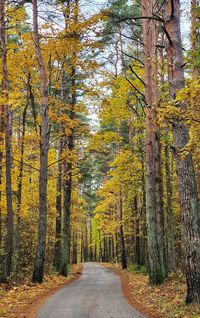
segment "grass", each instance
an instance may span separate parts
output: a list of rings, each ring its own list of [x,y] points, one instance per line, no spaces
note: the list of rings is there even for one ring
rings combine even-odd
[[[128,266],[128,271],[133,272],[146,274],[147,272],[147,270],[145,266],[143,266],[133,263],[129,263]]]

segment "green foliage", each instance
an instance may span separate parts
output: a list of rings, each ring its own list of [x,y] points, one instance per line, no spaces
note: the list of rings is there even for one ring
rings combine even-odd
[[[147,270],[145,266],[142,266],[138,264],[132,263],[128,263],[128,271],[133,272],[146,274],[147,272]]]

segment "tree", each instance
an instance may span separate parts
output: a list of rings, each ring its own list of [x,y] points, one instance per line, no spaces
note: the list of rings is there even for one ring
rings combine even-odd
[[[174,147],[177,170],[180,203],[182,216],[182,235],[184,247],[185,259],[185,266],[187,285],[187,291],[186,302],[200,302],[200,226],[200,210],[193,161],[191,153],[182,156],[181,153],[184,148],[187,144],[189,140],[189,133],[186,125],[179,116],[176,116],[173,121],[173,129]],[[173,103],[175,103],[177,92],[184,87],[184,72],[183,65],[182,46],[180,28],[180,4],[179,0],[170,1],[166,0],[165,3],[165,28],[168,35],[168,44],[166,48],[168,64],[169,84],[170,97]],[[177,109],[180,111],[187,107],[184,102],[180,101],[176,105]]]
[[[12,193],[12,182],[11,167],[12,163],[11,156],[11,118],[8,95],[9,89],[8,69],[7,60],[6,32],[5,4],[5,1],[1,0],[0,3],[0,38],[2,58],[2,68],[3,72],[2,81],[3,102],[4,104],[2,108],[4,111],[4,126],[5,140],[6,162],[6,191],[7,213],[7,236],[6,249],[5,270],[5,274],[4,272],[5,277],[9,277],[11,272],[12,267],[13,247],[13,216]]]
[[[40,165],[39,188],[39,217],[38,240],[36,258],[33,275],[33,282],[41,283],[43,280],[44,264],[45,258],[46,236],[47,212],[47,200],[48,160],[49,138],[50,131],[49,130],[48,103],[48,87],[49,83],[47,73],[43,59],[41,50],[40,43],[38,28],[38,13],[37,0],[32,0],[33,10],[33,34],[35,49],[36,54],[41,78],[41,84],[40,89],[42,101],[41,117],[40,148]]]
[[[148,242],[149,263],[150,271],[150,282],[157,284],[163,282],[166,274],[165,270],[164,247],[163,236],[164,231],[162,201],[160,186],[161,182],[160,179],[160,160],[159,155],[160,151],[159,146],[159,137],[156,130],[155,122],[155,105],[157,98],[157,87],[152,83],[156,82],[156,67],[155,69],[156,57],[154,53],[157,39],[155,35],[156,29],[153,19],[148,20],[144,18],[143,21],[144,55],[145,65],[145,88],[146,110],[146,189],[146,206],[147,220]],[[153,2],[144,0],[142,3],[143,9],[143,17],[148,17],[149,15],[150,18],[153,7]]]

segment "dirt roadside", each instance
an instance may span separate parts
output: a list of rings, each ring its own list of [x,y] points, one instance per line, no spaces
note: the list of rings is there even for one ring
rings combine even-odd
[[[6,292],[2,292],[2,294],[0,297],[0,318],[35,318],[41,306],[49,297],[57,292],[61,288],[70,284],[79,278],[82,272],[83,265],[76,265],[72,267],[72,271],[68,277],[64,277],[55,275],[50,275],[45,278],[44,283],[40,284],[35,284],[25,285],[14,287]]]
[[[184,299],[185,299],[186,289],[185,279],[182,277],[171,277],[167,280],[162,285],[156,286],[150,286],[148,283],[148,274],[141,273],[125,270],[121,270],[120,265],[116,268],[116,266],[112,264],[106,264],[105,262],[104,266],[109,269],[116,273],[120,277],[122,286],[123,292],[129,303],[137,310],[142,313],[145,317],[150,318],[200,318],[200,307],[196,304],[186,305]]]

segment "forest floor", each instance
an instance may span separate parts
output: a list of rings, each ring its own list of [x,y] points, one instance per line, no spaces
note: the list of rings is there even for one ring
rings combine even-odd
[[[150,286],[148,283],[148,275],[142,271],[142,269],[132,266],[133,267],[126,270],[122,270],[118,264],[118,266],[111,264],[105,264],[103,265],[116,273],[120,276],[122,285],[123,291],[126,297],[130,304],[144,315],[150,318],[200,318],[200,307],[196,305],[186,305],[184,301],[186,292],[186,286],[184,278],[181,274],[173,277],[168,278],[162,285],[156,286]]]
[[[73,265],[70,272],[68,277],[60,276],[53,274],[46,276],[42,284],[34,284],[30,282],[31,281],[18,285],[14,285],[9,286],[9,288],[5,285],[0,285],[0,318],[34,318],[40,307],[45,301],[49,297],[55,293],[61,288],[71,283],[80,277],[82,270],[82,265]]]

